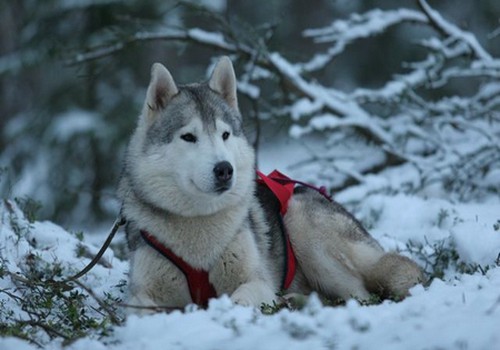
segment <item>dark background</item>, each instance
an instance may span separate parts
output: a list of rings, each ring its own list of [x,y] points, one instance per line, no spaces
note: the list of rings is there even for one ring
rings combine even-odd
[[[223,52],[187,42],[150,41],[133,44],[113,55],[96,60],[74,63],[76,55],[98,45],[105,47],[141,31],[157,31],[166,28],[202,28],[207,31],[221,29],[215,18],[219,15],[242,42],[260,40],[267,34],[266,47],[295,62],[305,61],[321,47],[302,35],[304,29],[324,27],[334,20],[373,9],[418,8],[415,1],[310,1],[288,0],[243,1],[229,0],[194,2],[206,5],[208,10],[174,1],[157,0],[135,1],[63,1],[1,0],[0,10],[0,188],[2,197],[17,198],[26,205],[41,205],[40,216],[65,224],[75,223],[91,225],[115,216],[117,209],[114,193],[120,173],[120,164],[126,142],[135,125],[148,83],[151,64],[157,61],[165,64],[179,83],[205,80],[210,60]],[[392,76],[405,70],[402,63],[424,57],[425,52],[415,42],[434,33],[432,29],[415,23],[392,27],[377,37],[357,41],[323,71],[312,77],[320,83],[348,93],[358,87],[377,88]],[[496,58],[500,52],[499,29],[500,2],[495,0],[428,1],[446,19],[475,34],[480,43]],[[459,81],[443,90],[426,92],[430,97],[453,93],[468,94],[473,91],[475,82],[465,83]],[[269,115],[260,127],[274,129],[280,137],[287,137],[289,120],[280,119],[270,123]],[[243,114],[248,113],[248,105],[242,102]],[[237,75],[242,68],[236,64]]]

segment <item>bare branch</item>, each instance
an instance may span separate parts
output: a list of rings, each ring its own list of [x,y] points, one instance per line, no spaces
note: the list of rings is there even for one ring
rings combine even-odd
[[[184,309],[179,307],[159,306],[151,306],[135,305],[123,303],[119,305],[126,308],[129,308],[154,312],[165,312],[169,313],[175,311],[181,311]]]
[[[234,59],[246,62],[239,91],[249,98],[254,116],[268,114],[286,117],[292,115],[291,135],[297,137],[317,131],[338,134],[351,130],[356,137],[361,136],[385,155],[385,160],[378,160],[360,174],[352,173],[338,166],[335,159],[315,159],[322,162],[331,162],[333,168],[347,176],[346,185],[358,183],[364,174],[378,172],[390,166],[411,163],[424,173],[449,156],[456,159],[455,149],[447,144],[447,136],[440,128],[467,128],[467,133],[474,133],[487,143],[497,137],[496,131],[489,131],[483,126],[472,126],[459,117],[462,106],[456,105],[457,110],[448,108],[440,110],[439,105],[417,95],[418,89],[439,88],[445,86],[453,79],[460,78],[472,79],[483,78],[494,81],[500,77],[500,63],[483,49],[472,34],[462,30],[444,19],[423,0],[418,0],[421,12],[407,9],[385,11],[375,10],[362,14],[356,14],[345,20],[337,20],[327,27],[307,30],[303,34],[321,43],[333,42],[334,46],[325,53],[315,55],[306,63],[293,63],[278,52],[270,52],[265,41],[257,38],[238,38],[233,29],[221,16],[216,18],[220,32],[208,32],[201,29],[172,29],[154,33],[142,32],[112,45],[92,48],[87,52],[67,61],[72,64],[107,56],[135,43],[156,40],[188,43],[207,47],[233,55]],[[407,63],[408,73],[395,76],[379,89],[366,89],[360,88],[349,94],[323,85],[308,77],[309,72],[324,68],[335,56],[341,54],[346,46],[357,40],[382,33],[390,27],[402,23],[418,23],[433,26],[444,38],[433,37],[423,40],[420,45],[430,52],[423,61]],[[482,98],[480,93],[464,101],[478,114],[489,113],[490,118],[495,118],[487,107],[498,105],[498,97]],[[261,80],[273,84],[275,93],[271,96],[260,96],[259,85]],[[381,115],[379,111],[369,106],[374,104],[383,105],[393,110],[390,116]],[[280,98],[280,107],[276,108],[275,100]],[[295,111],[306,105],[304,113]],[[471,60],[471,51],[476,59]]]
[[[157,41],[178,41],[191,42],[200,45],[222,50],[228,52],[233,52],[240,51],[249,53],[247,48],[228,43],[220,33],[208,32],[198,28],[194,28],[187,30],[176,30],[172,29],[156,33],[146,32],[139,32],[135,34],[127,39],[118,42],[112,45],[102,45],[89,48],[87,52],[78,54],[74,57],[66,60],[66,65],[76,65],[85,62],[100,59],[114,54],[132,45],[140,42]]]
[[[425,0],[418,0],[418,4],[423,13],[426,15],[433,27],[445,36],[453,37],[467,43],[476,58],[486,61],[490,61],[493,60],[492,56],[480,45],[475,36],[468,32],[462,30],[446,20],[435,10],[431,8]]]
[[[87,292],[98,304],[106,313],[109,317],[109,318],[114,325],[118,325],[122,323],[122,322],[115,312],[100,298],[95,294],[93,290],[86,286],[78,280],[75,280],[71,282],[74,283]]]
[[[390,27],[403,23],[419,23],[428,24],[428,18],[420,12],[402,8],[402,9],[383,11],[379,9],[375,9],[362,14],[352,14],[348,20],[337,20],[327,27],[305,30],[303,36],[313,38],[315,43],[335,42],[334,46],[329,48],[326,53],[319,53],[314,55],[312,59],[305,63],[300,65],[302,70],[309,72],[317,71],[322,69],[343,52],[347,46],[357,40],[377,35],[383,33]]]

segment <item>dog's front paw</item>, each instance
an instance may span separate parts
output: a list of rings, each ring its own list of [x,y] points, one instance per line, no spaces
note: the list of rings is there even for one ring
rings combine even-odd
[[[146,315],[153,314],[159,311],[158,307],[155,302],[149,298],[143,295],[142,296],[134,295],[129,298],[128,303],[124,306],[126,306],[126,310],[128,314],[135,314],[141,316]]]
[[[231,300],[236,304],[244,306],[248,306],[259,307],[264,303],[268,304],[272,304],[276,297],[275,293],[265,283],[261,282],[249,282],[238,287],[231,296]]]
[[[234,296],[234,293],[232,297],[231,295],[231,301],[235,304],[242,306],[248,306],[255,307],[258,305],[254,305],[254,303],[249,299],[244,297],[238,296]]]
[[[243,306],[257,306],[255,302],[254,297],[249,289],[246,285],[241,285],[231,296],[231,300],[236,304]]]

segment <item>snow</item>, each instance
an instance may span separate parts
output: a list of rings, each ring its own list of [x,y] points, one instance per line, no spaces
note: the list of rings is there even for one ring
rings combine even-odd
[[[297,66],[291,63],[279,53],[275,52],[270,54],[269,59],[273,65],[283,77],[292,82],[293,85],[306,96],[312,100],[314,104],[321,104],[331,112],[344,118],[344,125],[364,126],[375,138],[385,143],[391,143],[392,139],[390,135],[379,125],[376,117],[372,116],[344,93],[340,91],[326,88],[316,83],[307,81],[299,74],[299,70]],[[305,134],[316,129],[314,123],[315,117],[309,122],[314,124],[307,127],[301,131],[296,128],[292,130],[292,136]],[[317,122],[322,130],[327,127],[322,119]],[[331,117],[327,123],[331,124]]]
[[[227,7],[227,0],[206,0],[200,2],[204,4],[203,5],[215,11],[219,12],[223,12]]]
[[[500,251],[497,249],[500,245],[500,231],[494,231],[490,229],[500,215],[498,206],[490,206],[486,204],[478,214],[471,211],[462,214],[463,222],[458,223],[451,232],[452,238],[456,243],[456,247],[458,252],[464,261],[471,263],[477,263],[483,266],[486,266],[496,259],[500,258]]]
[[[427,18],[420,12],[402,8],[402,9],[383,11],[379,9],[375,9],[367,12],[362,15],[358,14],[352,14],[348,20],[336,20],[329,26],[322,28],[304,30],[304,36],[313,38],[315,43],[327,43],[332,42],[335,44],[328,49],[326,53],[318,53],[308,62],[303,64],[302,68],[307,71],[313,71],[322,69],[337,56],[341,54],[349,44],[359,39],[377,35],[384,32],[389,27],[408,21],[427,23]]]
[[[419,4],[424,11],[432,22],[443,31],[452,38],[459,39],[465,42],[469,45],[473,52],[478,58],[487,62],[489,61],[493,61],[493,59],[489,53],[480,45],[475,36],[468,32],[465,32],[453,24],[447,21],[443,18],[439,12],[431,8],[425,0],[419,0]]]
[[[92,334],[63,347],[60,341],[44,339],[46,348],[75,350],[94,349],[124,350],[129,349],[313,349],[436,349],[493,349],[500,344],[500,270],[498,259],[500,251],[500,230],[493,228],[500,218],[500,199],[491,197],[477,202],[458,203],[436,192],[432,195],[421,195],[379,190],[389,186],[402,186],[403,180],[415,177],[412,166],[399,167],[399,172],[387,172],[369,177],[363,184],[337,194],[334,198],[345,204],[362,201],[355,211],[356,216],[365,224],[386,250],[402,250],[402,254],[412,257],[425,269],[430,269],[417,252],[406,249],[406,244],[421,245],[427,258],[433,258],[438,244],[456,248],[459,262],[482,265],[474,274],[461,273],[455,265],[449,265],[442,279],[435,278],[428,287],[416,286],[411,290],[411,296],[400,302],[386,301],[376,305],[364,306],[352,300],[341,306],[331,307],[322,305],[315,295],[311,296],[303,310],[283,310],[272,315],[264,315],[257,309],[234,305],[226,295],[212,301],[206,311],[190,306],[183,311],[143,316],[129,316],[121,326],[114,326],[111,336],[101,338]],[[1,222],[0,231],[0,257],[8,262],[8,269],[13,272],[20,271],[27,253],[36,254],[45,262],[59,262],[71,271],[81,269],[89,258],[75,256],[76,246],[83,245],[94,255],[100,244],[94,236],[90,242],[86,237],[82,241],[52,222],[33,222],[26,235],[15,235],[6,205],[2,204],[0,211]],[[128,262],[119,260],[110,249],[105,256],[107,263],[99,265],[81,280],[101,297],[107,292],[121,298],[125,297],[116,285],[126,276]],[[0,350],[33,350],[38,348],[24,340],[8,337],[0,339]],[[270,170],[276,163],[272,155],[260,158],[264,171]],[[15,291],[9,278],[5,277],[0,280],[1,290]],[[17,223],[27,223],[20,212],[16,210]],[[288,170],[284,162],[282,169],[293,176],[294,170]],[[8,296],[0,292],[0,300],[9,300]],[[274,150],[279,153],[287,146]]]
[[[238,83],[237,87],[239,92],[244,94],[252,98],[253,99],[257,99],[260,95],[260,89],[258,86],[251,84],[247,82],[238,82]]]
[[[498,132],[496,107],[500,88],[498,82],[485,83],[472,98],[452,96],[443,98],[435,103],[426,102],[427,110],[417,107],[397,113],[387,120],[368,111],[362,104],[367,101],[397,101],[404,94],[419,100],[411,91],[427,82],[437,63],[432,54],[420,62],[410,64],[407,74],[397,76],[377,90],[359,88],[350,94],[322,86],[316,81],[306,79],[302,73],[321,68],[353,41],[383,32],[388,27],[410,20],[418,22],[431,21],[449,35],[450,39],[430,39],[422,43],[451,59],[471,50],[477,59],[467,67],[444,68],[441,80],[431,81],[432,85],[444,84],[449,78],[478,74],[472,70],[489,71],[489,77],[498,77],[499,61],[488,54],[471,35],[446,21],[423,1],[419,1],[427,15],[411,10],[384,11],[376,10],[335,22],[331,26],[305,32],[317,42],[333,42],[333,47],[315,56],[307,64],[294,64],[278,52],[268,54],[270,70],[257,66],[238,85],[239,91],[256,100],[262,95],[256,80],[269,78],[276,74],[295,88],[300,96],[283,110],[292,118],[290,137],[264,144],[259,155],[259,167],[265,174],[276,168],[293,177],[319,185],[335,186],[343,181],[342,176],[358,180],[359,184],[334,194],[334,198],[353,212],[387,251],[397,251],[415,260],[433,280],[428,286],[414,286],[409,297],[399,302],[388,301],[367,306],[352,300],[341,306],[325,306],[312,294],[301,310],[282,310],[272,315],[265,315],[255,308],[236,306],[226,295],[211,301],[207,311],[189,305],[185,310],[144,316],[128,316],[123,324],[113,326],[110,335],[102,336],[90,330],[86,337],[65,345],[59,338],[51,339],[41,331],[35,334],[38,343],[55,350],[104,349],[118,350],[135,349],[427,349],[499,349],[500,342],[500,198],[487,191],[463,200],[442,186],[443,173],[456,177],[453,166],[479,168],[481,157],[496,157]],[[81,237],[51,222],[29,222],[12,202],[1,201],[0,206],[0,320],[4,324],[29,316],[16,302],[23,291],[16,286],[13,275],[24,272],[33,256],[46,265],[60,264],[65,276],[70,276],[87,264],[104,240],[107,232]],[[128,261],[118,258],[125,239],[121,233],[99,264],[79,281],[103,300],[108,293],[119,300],[126,297],[121,287],[128,271]],[[77,111],[55,117],[49,133],[51,140],[66,141],[81,133],[103,133],[105,123],[92,113]],[[382,163],[386,156],[382,149],[360,143],[349,144],[349,138],[344,136],[348,127],[361,128],[385,145],[403,151],[408,163],[365,176],[363,170]],[[221,34],[196,28],[185,31],[175,30],[136,34],[133,40],[187,38],[231,51],[235,49]],[[47,158],[37,157],[39,162],[17,186],[33,193],[34,178],[46,172]],[[498,162],[483,176],[468,181],[475,185],[481,180],[480,191],[488,187],[497,188],[500,181]],[[0,350],[34,350],[38,346],[20,338],[1,337]],[[101,56],[125,47],[119,44],[80,56],[77,60]],[[11,137],[26,126],[21,122],[8,124],[4,132]],[[94,299],[88,297],[89,314],[102,318]],[[0,60],[0,71],[16,67],[14,59]],[[314,139],[314,131],[327,131],[327,142]],[[426,160],[422,155],[430,144],[435,146]],[[400,147],[396,140],[407,136],[409,140]],[[476,121],[485,116],[489,108],[493,116]],[[224,0],[216,2],[219,8],[225,5]],[[119,304],[119,316],[126,318]],[[441,181],[432,183],[433,176]]]
[[[309,115],[320,110],[323,106],[320,100],[312,101],[307,98],[298,99],[291,107],[290,110],[291,117],[293,121],[299,121],[302,116]]]
[[[49,133],[55,137],[58,141],[63,142],[67,141],[78,134],[92,132],[102,135],[104,129],[105,131],[106,129],[105,125],[98,114],[80,110],[75,110],[61,114],[55,118],[51,130]]]
[[[345,20],[336,19],[331,25],[323,28],[315,29],[309,29],[304,31],[304,36],[314,38],[316,42],[324,43],[325,42],[337,41],[341,38],[344,40],[354,40],[355,38],[372,36],[372,35],[383,32],[388,27],[406,21],[427,22],[426,17],[420,12],[408,9],[402,8],[400,9],[384,11],[380,9],[374,9],[361,15],[356,13],[351,15],[349,19]]]
[[[219,33],[211,32],[198,28],[192,28],[187,31],[189,37],[202,42],[223,48],[232,48],[232,46],[227,43],[223,35]]]

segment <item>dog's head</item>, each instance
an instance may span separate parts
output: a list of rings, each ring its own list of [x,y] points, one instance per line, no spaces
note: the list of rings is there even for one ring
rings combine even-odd
[[[130,144],[127,162],[127,170],[140,193],[156,206],[177,214],[187,216],[208,215],[228,207],[240,204],[243,197],[249,195],[253,189],[254,169],[254,153],[242,132],[242,120],[238,107],[236,88],[236,79],[231,61],[226,56],[219,60],[208,82],[200,84],[177,86],[168,70],[161,64],[155,63],[152,68],[151,79],[142,113],[135,133]]]

